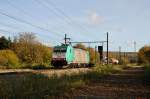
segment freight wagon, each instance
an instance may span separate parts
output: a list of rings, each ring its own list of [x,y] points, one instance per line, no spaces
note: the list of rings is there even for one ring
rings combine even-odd
[[[54,67],[62,67],[67,65],[73,67],[79,67],[84,66],[84,67],[89,65],[90,58],[89,56],[89,52],[85,50],[77,48],[71,47],[73,46],[66,44],[64,44],[60,46],[56,46],[53,48],[52,61],[53,62],[51,62]]]

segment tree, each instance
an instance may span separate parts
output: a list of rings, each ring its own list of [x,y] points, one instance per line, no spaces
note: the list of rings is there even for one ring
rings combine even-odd
[[[10,36],[7,40],[3,35],[1,38],[0,36],[0,50],[5,49],[9,49],[10,48],[12,43],[10,39]]]
[[[0,50],[0,65],[3,66],[18,66],[19,64],[19,60],[16,54],[11,50]]]
[[[138,53],[138,57],[139,63],[150,63],[150,46],[145,46],[141,48]]]
[[[16,53],[21,61],[21,62],[29,64],[39,64],[37,65],[44,64],[50,64],[51,54],[51,50],[47,47],[43,45],[36,40],[36,37],[34,33],[22,33],[17,37],[16,38],[12,48]]]
[[[88,49],[84,46],[86,45],[81,44],[77,44],[73,47],[82,49],[86,50]]]

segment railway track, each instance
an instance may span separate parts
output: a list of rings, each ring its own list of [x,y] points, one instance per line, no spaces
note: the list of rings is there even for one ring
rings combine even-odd
[[[4,70],[0,70],[0,75],[11,75],[15,74],[13,75],[17,74],[32,73],[38,74],[42,74],[46,76],[50,77],[54,75],[57,75],[59,77],[63,75],[77,74],[83,72],[87,72],[91,70],[91,68],[63,68],[59,69],[49,69],[41,70],[43,69],[38,70],[28,69],[12,69]]]

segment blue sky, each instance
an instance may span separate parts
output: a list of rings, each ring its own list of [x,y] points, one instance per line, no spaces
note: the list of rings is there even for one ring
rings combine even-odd
[[[133,41],[137,41],[137,51],[141,47],[145,45],[150,44],[150,27],[149,29],[150,23],[150,0],[0,0],[0,12],[4,13],[10,16],[17,18],[17,19],[25,21],[27,23],[17,21],[1,14],[0,15],[0,36],[4,35],[13,37],[12,36],[16,35],[20,32],[34,32],[42,43],[49,45],[57,45],[63,42],[63,37],[66,32],[69,37],[71,37],[72,41],[91,41],[106,40],[106,32],[109,32],[109,36],[110,40],[109,44],[110,46],[110,50],[118,51],[118,46],[122,46],[122,51],[134,51]],[[43,29],[39,29],[39,27],[42,28]]]

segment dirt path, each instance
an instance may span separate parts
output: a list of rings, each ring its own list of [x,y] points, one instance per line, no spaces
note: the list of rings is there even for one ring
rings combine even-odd
[[[80,98],[78,99],[150,99],[150,84],[148,84],[144,83],[142,76],[144,72],[143,68],[141,67],[136,67],[132,68],[125,69],[121,72],[116,74],[112,74],[101,79],[97,82],[93,82],[88,84],[88,85],[82,87],[74,90],[72,90],[72,94],[76,99]]]

